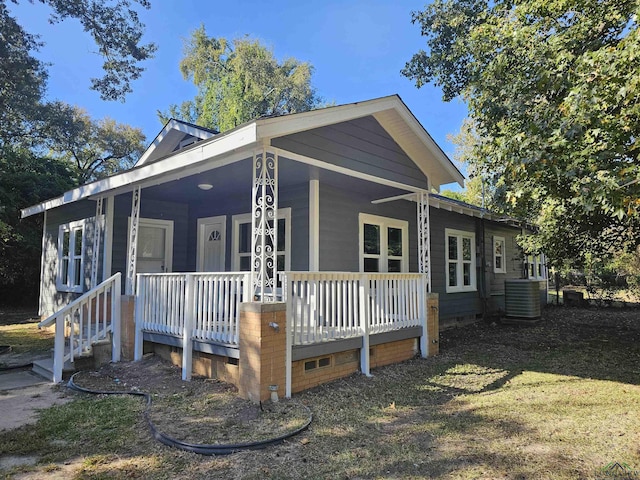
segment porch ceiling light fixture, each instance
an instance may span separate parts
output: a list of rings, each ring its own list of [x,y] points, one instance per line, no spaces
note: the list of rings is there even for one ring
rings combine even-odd
[[[213,187],[213,185],[209,183],[200,183],[199,185],[198,183],[198,188],[204,191],[207,191],[212,189]]]

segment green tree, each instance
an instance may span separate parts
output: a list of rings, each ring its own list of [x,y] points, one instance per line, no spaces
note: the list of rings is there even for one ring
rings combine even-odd
[[[37,298],[41,251],[42,218],[36,217],[20,220],[20,209],[58,195],[75,186],[68,165],[64,162],[53,159],[43,159],[33,154],[30,150],[6,148],[0,152],[0,283],[3,289],[3,302],[33,300]]]
[[[59,103],[53,110],[54,115],[49,118],[45,137],[45,141],[49,148],[53,157],[68,163],[71,171],[78,184],[108,176],[125,169],[131,168],[144,151],[145,147],[144,143],[145,137],[141,129],[118,123],[109,118],[94,121],[83,109]]]
[[[146,0],[107,0],[98,2],[90,0],[39,0],[43,4],[48,5],[52,10],[49,21],[52,25],[71,18],[79,21],[83,28],[93,39],[97,47],[97,53],[104,58],[102,68],[104,73],[102,77],[91,79],[92,89],[98,91],[104,100],[124,100],[125,95],[132,91],[131,82],[139,78],[144,70],[140,63],[152,57],[157,47],[152,43],[143,44],[144,24],[140,21],[138,13],[134,8],[133,2],[145,9],[150,9],[150,2]],[[8,15],[3,1],[2,15],[5,22]],[[32,48],[36,46],[31,36]],[[11,0],[17,4],[18,0]]]
[[[639,2],[629,0],[534,0],[489,2],[485,0],[437,0],[422,11],[413,13],[413,22],[419,24],[427,42],[427,50],[416,53],[402,72],[420,87],[429,81],[441,86],[445,101],[461,96],[467,102],[470,114],[483,141],[474,147],[472,164],[494,176],[499,194],[495,196],[508,212],[536,223],[539,227],[539,234],[529,239],[531,250],[544,249],[557,264],[563,259],[580,257],[589,252],[599,255],[625,248],[632,248],[639,242],[640,190],[640,80],[640,40],[638,28]]]
[[[198,90],[195,99],[171,106],[167,112],[157,112],[163,124],[171,117],[178,118],[221,131],[225,131],[260,116],[267,116],[306,111],[319,106],[320,100],[311,84],[313,66],[290,57],[280,62],[274,57],[273,52],[256,40],[245,37],[230,41],[224,38],[209,37],[203,25],[191,34],[184,47],[184,56],[180,64],[180,69],[185,79],[192,81]]]
[[[40,103],[45,91],[47,76],[45,66],[32,56],[30,52],[37,49],[40,45],[35,37],[26,33],[8,13],[5,3],[0,3],[0,145],[10,142],[15,143],[23,141],[28,138],[28,126],[31,120],[39,117]]]

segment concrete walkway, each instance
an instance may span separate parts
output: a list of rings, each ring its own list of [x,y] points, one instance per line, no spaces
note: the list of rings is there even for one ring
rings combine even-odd
[[[38,410],[67,402],[74,398],[64,389],[56,388],[53,384],[28,370],[19,370],[17,371],[0,372],[0,413],[0,431],[13,429],[24,425],[36,423],[38,416]]]

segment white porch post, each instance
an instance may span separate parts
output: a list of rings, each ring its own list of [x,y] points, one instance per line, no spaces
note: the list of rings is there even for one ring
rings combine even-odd
[[[319,264],[319,180],[316,178],[312,178],[309,182],[309,271],[320,271]]]
[[[253,299],[262,302],[272,302],[276,300],[277,275],[277,239],[278,179],[278,155],[266,149],[255,153],[253,159],[252,210],[252,227],[251,280]]]
[[[94,224],[92,257],[91,268],[91,289],[98,285],[98,270],[100,251],[99,253],[101,236],[103,225],[103,198],[101,195],[96,202],[96,211]]]
[[[136,262],[137,250],[137,241],[140,205],[141,186],[136,186],[132,193],[132,203],[128,250],[127,259],[127,270],[125,294],[128,295],[134,295],[135,291]]]
[[[108,278],[111,277],[112,248],[113,242],[113,228],[115,197],[111,196],[106,198],[106,207],[104,227],[103,256],[103,269],[102,282]]]
[[[419,300],[420,320],[423,330],[420,340],[420,344],[421,356],[426,358],[428,354],[428,324],[429,314],[427,310],[426,292],[431,292],[432,286],[431,278],[430,247],[430,228],[429,205],[429,196],[428,192],[423,191],[418,193],[417,210],[418,232],[418,251],[419,273],[424,275],[420,283]]]
[[[431,276],[430,247],[430,230],[429,207],[429,196],[428,192],[423,191],[418,193],[417,212],[418,234],[418,265],[419,273],[426,274],[427,282],[427,291],[430,292],[432,287]]]

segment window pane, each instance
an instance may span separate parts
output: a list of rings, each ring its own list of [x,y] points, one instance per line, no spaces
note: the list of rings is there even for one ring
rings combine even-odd
[[[498,269],[502,269],[502,258],[501,256],[497,256],[495,259],[495,268]]]
[[[378,272],[379,270],[379,260],[376,258],[365,258],[364,261],[364,271],[367,272]]]
[[[453,236],[449,236],[448,239],[448,258],[451,260],[457,260],[458,258],[458,241],[457,237]]]
[[[532,263],[530,264],[529,265],[529,277],[534,277],[534,264]]]
[[[400,260],[388,260],[388,272],[397,273],[397,272],[401,272],[401,265],[402,261]]]
[[[66,285],[69,281],[68,277],[69,269],[69,260],[65,258],[65,259],[62,260],[62,283]]]
[[[380,254],[380,229],[379,225],[364,224],[364,254]]]
[[[243,223],[239,225],[239,253],[251,253],[251,239],[250,235],[251,229],[251,223]]]
[[[138,236],[138,242],[137,257],[147,259],[160,259],[164,258],[165,252],[165,232],[164,228],[143,226],[144,227],[139,227]]]
[[[503,245],[502,241],[496,241],[495,244],[495,254],[498,255],[502,255],[503,251]]]
[[[73,274],[74,274],[73,286],[78,286],[80,285],[81,273],[81,260],[82,259],[78,258],[74,260],[74,270]]]
[[[463,285],[466,286],[470,286],[471,284],[471,264],[465,262],[463,265]]]
[[[284,219],[280,219],[278,220],[277,243],[277,251],[282,252],[284,252],[286,248],[285,243],[286,238],[285,235],[285,221]]]
[[[538,277],[542,277],[543,276],[542,273],[542,264],[539,263],[538,266]]]
[[[244,257],[240,257],[240,271],[250,271],[251,263],[251,257],[249,256],[242,256]]]
[[[62,255],[64,256],[68,256],[69,254],[70,235],[70,231],[64,231],[63,234],[63,251]]]
[[[76,229],[74,233],[75,234],[74,253],[75,256],[81,256],[82,254],[82,229]]]
[[[457,286],[458,282],[457,281],[457,263],[453,262],[449,262],[449,286]]]
[[[469,238],[463,238],[462,240],[463,252],[463,260],[471,260],[472,256],[471,243],[471,239]]]
[[[402,256],[402,230],[398,228],[388,228],[388,256]]]

